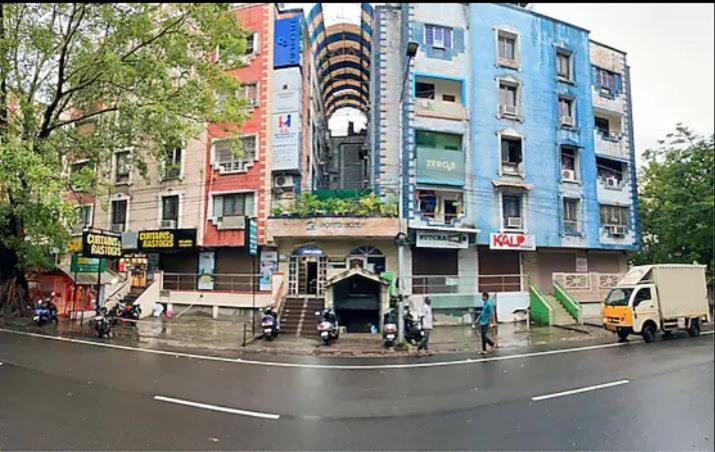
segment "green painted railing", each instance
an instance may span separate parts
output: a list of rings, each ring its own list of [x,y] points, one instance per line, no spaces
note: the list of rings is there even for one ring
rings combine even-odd
[[[531,312],[530,315],[536,322],[547,325],[552,325],[555,321],[555,317],[556,313],[555,308],[551,303],[537,287],[530,283],[529,287]]]
[[[583,312],[579,302],[558,283],[554,280],[553,285],[553,294],[556,299],[576,321],[582,324],[583,322]]]

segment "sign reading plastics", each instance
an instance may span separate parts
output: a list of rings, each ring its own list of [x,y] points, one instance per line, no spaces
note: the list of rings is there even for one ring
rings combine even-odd
[[[196,245],[196,229],[176,229],[174,230],[154,230],[140,231],[138,234],[138,249],[144,251],[150,250],[163,251],[167,251],[181,249],[193,249]]]
[[[122,255],[121,236],[118,234],[104,231],[102,232],[98,232],[84,231],[82,240],[83,256],[88,257],[121,257]]]

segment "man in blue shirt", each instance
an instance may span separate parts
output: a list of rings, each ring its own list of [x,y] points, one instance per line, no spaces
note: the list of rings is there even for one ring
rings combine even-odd
[[[490,299],[488,292],[484,292],[482,296],[484,303],[479,319],[481,337],[482,341],[482,349],[481,354],[486,354],[489,350],[489,352],[493,351],[495,344],[487,335],[493,313],[494,313],[494,305],[492,299]],[[491,347],[488,351],[487,349],[487,344]]]

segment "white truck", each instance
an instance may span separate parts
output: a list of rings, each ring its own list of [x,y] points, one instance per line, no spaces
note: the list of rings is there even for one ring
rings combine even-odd
[[[711,321],[707,296],[705,273],[706,265],[668,264],[634,266],[609,293],[603,307],[603,320],[604,328],[617,334],[621,340],[625,340],[629,334],[640,334],[647,343],[655,341],[657,331],[661,331],[667,336],[677,329],[686,330],[690,336],[699,336],[702,321]]]

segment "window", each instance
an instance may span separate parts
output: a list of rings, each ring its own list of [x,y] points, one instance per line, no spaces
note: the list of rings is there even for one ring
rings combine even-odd
[[[115,152],[115,183],[125,183],[129,181],[130,172],[131,166],[131,155],[130,151],[121,151],[119,152]]]
[[[578,199],[564,198],[563,201],[563,215],[564,231],[566,235],[578,235],[578,211],[579,201]]]
[[[79,217],[78,221],[72,231],[74,234],[78,234],[82,232],[85,227],[91,226],[92,218],[92,205],[84,205],[76,208]]]
[[[255,53],[256,53],[257,35],[254,33],[250,35],[246,38],[245,56],[246,55],[251,55]]]
[[[415,89],[415,95],[417,98],[428,99],[435,99],[435,85],[431,83],[420,82],[416,82]]]
[[[117,232],[122,232],[126,230],[127,202],[126,200],[116,200],[111,202],[111,230]]]
[[[506,229],[523,230],[522,211],[522,201],[521,196],[515,195],[503,194],[502,197],[503,223],[503,228]]]
[[[256,149],[257,141],[255,136],[246,136],[240,138],[240,155],[236,155],[231,148],[231,144],[230,140],[219,140],[214,142],[214,151],[215,165],[223,172],[227,172],[246,171],[252,165],[256,155]]]
[[[442,94],[442,101],[446,102],[450,102],[452,103],[456,102],[456,96],[451,94]]]
[[[430,218],[434,218],[437,207],[436,205],[437,201],[434,191],[417,191],[418,199],[419,209],[423,216]]]
[[[174,179],[178,179],[181,174],[183,152],[182,148],[178,147],[168,148],[166,151],[166,157],[164,169],[164,180]]]
[[[517,36],[513,34],[503,31],[498,31],[498,61],[500,64],[504,64],[508,66],[515,66],[517,63]]]
[[[508,174],[519,174],[520,165],[523,159],[522,152],[522,140],[518,138],[501,136],[501,168],[503,173]]]
[[[561,163],[562,179],[574,181],[578,179],[577,162],[577,151],[575,148],[568,146],[561,146]]]
[[[641,302],[645,301],[649,301],[653,298],[651,296],[651,292],[650,288],[641,288],[636,294],[634,297],[633,306],[634,308],[638,306]]]
[[[425,44],[430,47],[445,49],[450,49],[452,46],[452,29],[446,27],[434,25],[425,25]]]
[[[627,226],[628,222],[628,208],[624,207],[605,205],[600,205],[600,220],[602,225],[612,225]]]
[[[421,147],[435,149],[439,149],[455,151],[462,151],[462,136],[460,135],[435,132],[421,131],[416,131],[416,143],[417,147]]]
[[[178,214],[179,206],[179,195],[173,195],[171,196],[166,196],[162,197],[162,222],[171,221],[178,223],[179,213]]]
[[[518,115],[518,85],[516,84],[503,81],[500,81],[499,85],[500,91],[500,114],[513,117]]]
[[[616,87],[616,74],[601,68],[596,68],[596,82],[599,87],[604,88],[610,91],[615,91]]]
[[[259,104],[257,87],[257,83],[246,83],[241,86],[241,96],[247,100],[250,105],[255,107]]]
[[[605,118],[596,116],[595,119],[595,127],[601,135],[608,136],[610,135],[610,127],[609,120]]]
[[[213,216],[217,219],[221,219],[225,217],[246,216],[252,217],[254,213],[254,193],[233,193],[235,194],[216,195],[214,196],[213,211]]]
[[[606,188],[619,189],[622,187],[624,171],[625,171],[625,164],[618,161],[597,157],[597,178]]]
[[[463,215],[462,200],[463,196],[461,192],[442,192],[430,190],[417,190],[416,192],[419,210],[422,216],[438,223],[449,224]]]
[[[570,98],[563,97],[559,97],[559,124],[563,127],[572,127],[575,125],[574,112],[574,100]]]
[[[572,77],[572,54],[568,52],[564,51],[557,51],[557,74],[558,78],[567,81],[571,81]]]

